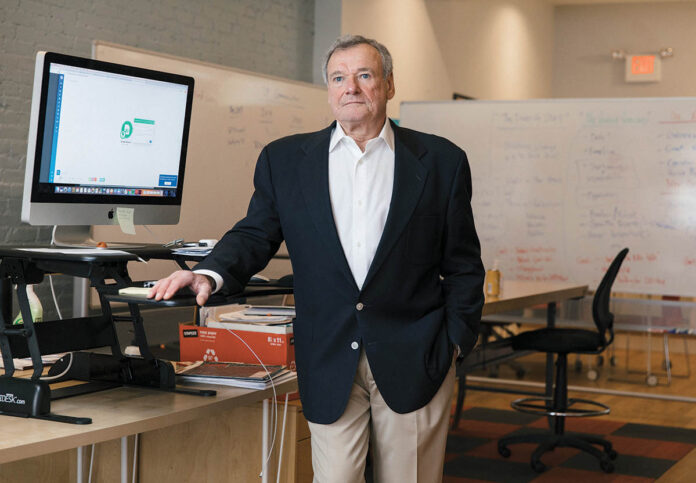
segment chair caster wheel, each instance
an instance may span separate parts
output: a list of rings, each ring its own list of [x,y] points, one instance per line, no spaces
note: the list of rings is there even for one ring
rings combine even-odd
[[[591,381],[597,381],[599,377],[599,375],[598,371],[594,369],[590,369],[587,373],[587,379]]]
[[[531,461],[531,466],[534,471],[538,473],[542,473],[546,470],[546,466],[542,463],[539,461]]]
[[[607,452],[608,457],[612,460],[616,460],[617,456],[618,458],[618,454],[615,450],[611,449],[611,450]]]
[[[612,473],[614,470],[614,464],[608,461],[600,461],[600,466],[602,470],[606,473]]]
[[[510,449],[505,446],[498,445],[498,452],[502,457],[506,458],[510,457],[511,453]]]

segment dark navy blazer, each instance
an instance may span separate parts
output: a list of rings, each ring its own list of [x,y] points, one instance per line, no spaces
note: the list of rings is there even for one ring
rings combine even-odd
[[[389,407],[399,413],[414,411],[428,403],[440,386],[450,366],[455,343],[467,355],[476,341],[482,306],[484,273],[471,207],[471,175],[465,152],[445,139],[392,125],[395,136],[395,168],[393,193],[385,228],[361,291],[357,287],[344,254],[334,223],[328,185],[328,151],[333,124],[322,131],[286,137],[268,144],[260,154],[254,178],[255,189],[245,218],[235,225],[196,268],[214,270],[224,278],[226,292],[240,291],[253,274],[263,269],[285,239],[291,261],[297,314],[294,331],[299,388],[305,416],[312,422],[327,424],[339,418],[346,407],[360,354],[354,342],[365,351],[378,388]]]

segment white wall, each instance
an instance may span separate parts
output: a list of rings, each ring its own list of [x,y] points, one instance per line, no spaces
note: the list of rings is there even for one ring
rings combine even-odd
[[[552,93],[554,97],[597,97],[696,96],[696,45],[694,31],[696,23],[696,2],[663,2],[611,5],[561,6],[556,8],[555,18],[556,32],[553,59],[553,76]],[[672,47],[675,53],[673,58],[662,60],[662,81],[655,83],[624,83],[624,61],[611,61],[610,50],[621,48],[631,53],[643,53],[656,52],[663,47]]]
[[[551,67],[553,36],[553,5],[546,0],[343,0],[342,33],[353,33],[375,38],[386,45],[393,54],[395,66],[396,95],[389,108],[389,116],[398,117],[398,106],[401,101],[451,99],[454,92],[482,99],[515,99],[551,97]]]
[[[451,99],[454,89],[423,0],[344,0],[341,19],[342,27],[342,34],[357,34],[376,39],[389,49],[393,57],[396,93],[388,106],[388,116],[399,118],[399,105],[401,101]]]
[[[553,5],[546,0],[429,0],[426,4],[454,88],[456,92],[480,99],[519,99],[551,97],[552,52],[554,30]]]

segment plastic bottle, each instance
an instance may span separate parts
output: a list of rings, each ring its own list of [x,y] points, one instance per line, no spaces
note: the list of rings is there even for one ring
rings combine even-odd
[[[486,276],[486,295],[490,297],[497,297],[500,295],[501,281],[501,274],[498,268],[498,259],[494,260],[493,268],[487,271]]]
[[[26,290],[33,322],[36,323],[42,321],[43,317],[43,310],[42,305],[38,297],[34,291],[33,285],[27,285]],[[23,320],[21,310],[20,311],[11,324],[16,325],[23,324]]]

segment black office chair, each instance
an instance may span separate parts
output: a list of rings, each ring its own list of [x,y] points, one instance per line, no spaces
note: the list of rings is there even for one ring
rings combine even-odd
[[[611,289],[624,258],[628,252],[628,248],[624,248],[618,254],[611,264],[599,285],[593,299],[592,312],[597,331],[580,329],[547,328],[525,332],[514,337],[512,342],[514,350],[529,350],[557,354],[554,392],[552,398],[544,397],[525,398],[516,400],[511,403],[513,408],[522,412],[549,416],[552,420],[552,433],[514,435],[500,439],[498,443],[498,451],[502,457],[509,457],[511,453],[507,446],[518,443],[539,443],[532,455],[531,466],[536,472],[543,472],[547,467],[539,460],[544,453],[558,447],[573,447],[589,453],[597,458],[603,471],[610,473],[615,469],[611,460],[616,459],[617,455],[610,442],[600,437],[581,434],[566,434],[564,430],[565,417],[596,416],[610,413],[609,407],[601,403],[584,399],[568,398],[567,375],[567,353],[599,354],[613,341],[613,315],[609,310]],[[581,404],[585,408],[573,408],[577,404]],[[595,445],[601,446],[602,450],[598,449]]]

